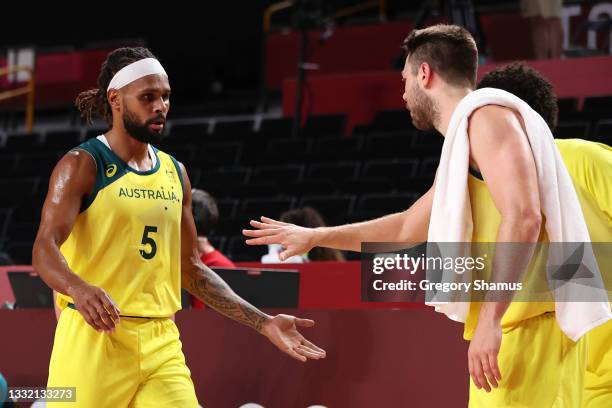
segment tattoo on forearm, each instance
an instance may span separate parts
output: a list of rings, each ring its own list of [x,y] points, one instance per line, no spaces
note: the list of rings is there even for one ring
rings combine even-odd
[[[263,325],[268,319],[267,315],[235,294],[231,289],[218,275],[202,264],[197,261],[193,263],[199,270],[198,276],[189,275],[186,287],[191,293],[199,298],[209,306],[222,314],[248,326],[260,331]]]

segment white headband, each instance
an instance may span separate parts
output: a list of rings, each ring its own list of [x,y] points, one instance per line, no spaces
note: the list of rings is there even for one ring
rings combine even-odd
[[[107,93],[111,89],[120,89],[132,82],[145,76],[155,74],[165,75],[167,78],[167,74],[159,61],[154,58],[145,58],[130,64],[124,67],[117,72],[112,79],[107,89]]]

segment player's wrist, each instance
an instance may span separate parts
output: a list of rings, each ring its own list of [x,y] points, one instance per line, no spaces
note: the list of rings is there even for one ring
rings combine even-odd
[[[329,231],[329,227],[318,227],[314,228],[311,228],[310,231],[308,243],[309,249],[317,246],[322,246],[322,243],[324,243]]]
[[[268,334],[269,328],[274,317],[262,312],[261,311],[260,320],[260,324],[255,327],[256,331],[258,331],[258,332],[268,338]]]
[[[82,289],[84,285],[87,285],[84,281],[79,278],[75,276],[76,279],[75,279],[68,283],[65,290],[65,294],[69,296],[74,299],[76,294]]]
[[[507,306],[500,302],[485,302],[482,306],[479,316],[479,323],[481,322],[488,325],[500,325]]]

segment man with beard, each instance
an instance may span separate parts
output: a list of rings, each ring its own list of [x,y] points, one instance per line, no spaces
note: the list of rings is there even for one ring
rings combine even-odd
[[[87,119],[99,113],[111,127],[109,131],[80,145],[66,154],[53,169],[33,252],[33,265],[48,285],[59,293],[57,303],[62,310],[58,323],[50,362],[48,387],[75,387],[76,407],[158,406],[197,407],[198,403],[189,370],[186,366],[178,331],[171,317],[180,309],[181,285],[214,309],[262,334],[283,351],[301,361],[324,358],[325,352],[305,339],[297,330],[297,326],[311,327],[315,322],[286,315],[269,316],[240,298],[213,272],[199,261],[197,236],[191,208],[191,187],[185,168],[172,157],[152,146],[162,136],[169,108],[170,88],[167,75],[158,60],[146,48],[120,48],[110,53],[101,68],[97,89],[81,93],[76,100],[77,107]]]
[[[555,305],[551,302],[471,302],[464,328],[464,337],[469,341],[470,407],[535,406],[582,406],[586,341],[573,342],[560,329],[555,319]],[[515,110],[498,105],[486,104],[470,114],[468,127],[470,175],[467,182],[473,227],[471,239],[475,242],[541,242],[546,240],[535,161],[521,115]],[[455,109],[476,87],[477,49],[473,39],[465,29],[450,25],[438,25],[420,30],[413,30],[404,42],[406,57],[402,78],[405,84],[404,99],[415,127],[422,130],[436,129],[445,136]],[[281,244],[285,249],[280,255],[280,259],[306,252],[314,246],[360,251],[361,242],[395,242],[418,243],[427,241],[435,189],[434,186],[409,209],[374,220],[344,226],[309,229],[263,217],[260,221],[251,221],[252,230],[244,230],[249,245]],[[590,230],[596,231],[609,224],[610,196],[580,195],[581,205],[590,207],[584,216]],[[601,168],[598,174],[590,175],[600,188],[607,188],[602,180],[607,168]]]

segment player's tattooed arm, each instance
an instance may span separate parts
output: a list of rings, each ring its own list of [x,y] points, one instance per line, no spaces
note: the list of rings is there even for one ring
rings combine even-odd
[[[181,264],[182,286],[209,306],[224,315],[256,330],[283,352],[300,361],[304,362],[310,359],[318,359],[325,358],[325,351],[308,340],[298,331],[298,327],[314,327],[315,321],[284,314],[269,316],[238,296],[216,273],[202,263],[199,254],[197,231],[192,212],[192,191],[188,175],[183,165],[179,164],[183,180],[183,192],[181,226]]]
[[[272,318],[241,298],[213,271],[204,265],[195,254],[191,259],[192,264],[190,268],[183,268],[183,286],[192,294],[200,299],[210,307],[222,314],[254,329],[259,332],[265,322]]]

